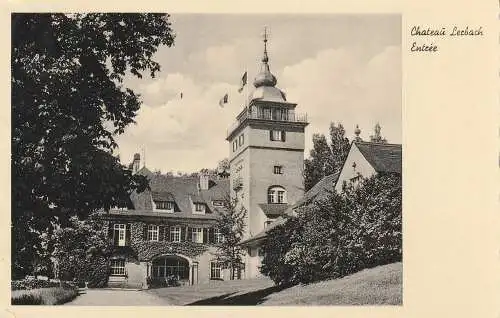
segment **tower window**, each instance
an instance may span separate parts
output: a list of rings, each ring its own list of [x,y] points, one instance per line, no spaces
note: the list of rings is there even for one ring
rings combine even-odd
[[[275,165],[277,166],[274,166],[273,171],[274,174],[283,174],[283,167],[279,165]]]
[[[285,141],[285,131],[270,130],[270,140],[273,141]]]
[[[286,190],[282,187],[278,186],[274,186],[268,189],[268,203],[286,203]]]
[[[233,144],[233,151],[234,153],[237,149],[238,143],[237,145],[237,140],[234,140],[232,146]]]
[[[243,134],[239,136],[238,141],[239,146],[242,146],[244,142],[244,136]]]

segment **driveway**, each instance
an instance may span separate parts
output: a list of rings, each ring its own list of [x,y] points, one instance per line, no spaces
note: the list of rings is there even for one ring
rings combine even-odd
[[[145,291],[129,290],[92,289],[84,290],[86,289],[80,289],[80,295],[74,300],[64,305],[85,306],[162,306],[169,305],[167,301]]]

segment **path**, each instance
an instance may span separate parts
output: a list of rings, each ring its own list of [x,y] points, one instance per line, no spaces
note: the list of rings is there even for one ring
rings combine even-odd
[[[130,290],[120,290],[98,289],[90,289],[86,290],[82,289],[79,296],[75,300],[65,305],[86,306],[162,306],[169,305],[167,301],[144,291]]]

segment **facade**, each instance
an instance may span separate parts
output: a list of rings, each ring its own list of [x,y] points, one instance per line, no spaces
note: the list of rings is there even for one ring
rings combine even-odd
[[[245,207],[247,211],[246,229],[244,239],[250,239],[279,217],[284,214],[286,210],[303,196],[303,167],[305,139],[304,135],[305,127],[308,125],[306,115],[295,112],[297,104],[287,101],[284,93],[276,87],[277,79],[270,71],[267,53],[267,39],[264,37],[264,52],[261,68],[253,83],[255,89],[250,95],[247,104],[237,117],[236,122],[228,132],[230,171],[230,186],[232,198],[236,197],[239,203]],[[246,278],[260,277],[259,269],[261,256],[258,249],[249,245],[245,259]]]
[[[110,287],[146,288],[150,279],[164,279],[175,275],[182,284],[196,284],[206,282],[212,279],[222,279],[230,277],[227,269],[223,269],[215,261],[215,245],[223,239],[216,227],[217,210],[222,207],[229,192],[229,180],[214,178],[204,173],[197,177],[177,177],[153,173],[144,167],[139,170],[140,156],[136,154],[131,168],[134,173],[144,175],[149,179],[150,189],[139,194],[132,193],[128,208],[112,209],[102,217],[106,223],[110,239],[113,243],[113,255],[111,259],[111,272],[108,282]]]

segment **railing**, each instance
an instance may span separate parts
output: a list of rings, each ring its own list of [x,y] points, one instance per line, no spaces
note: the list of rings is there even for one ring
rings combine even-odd
[[[248,119],[253,119],[266,120],[280,122],[288,122],[307,123],[307,113],[291,113],[293,112],[285,113],[278,113],[259,111],[260,112],[254,111],[250,113],[246,112],[241,114],[240,118],[230,126],[227,131],[227,137],[243,122]]]

